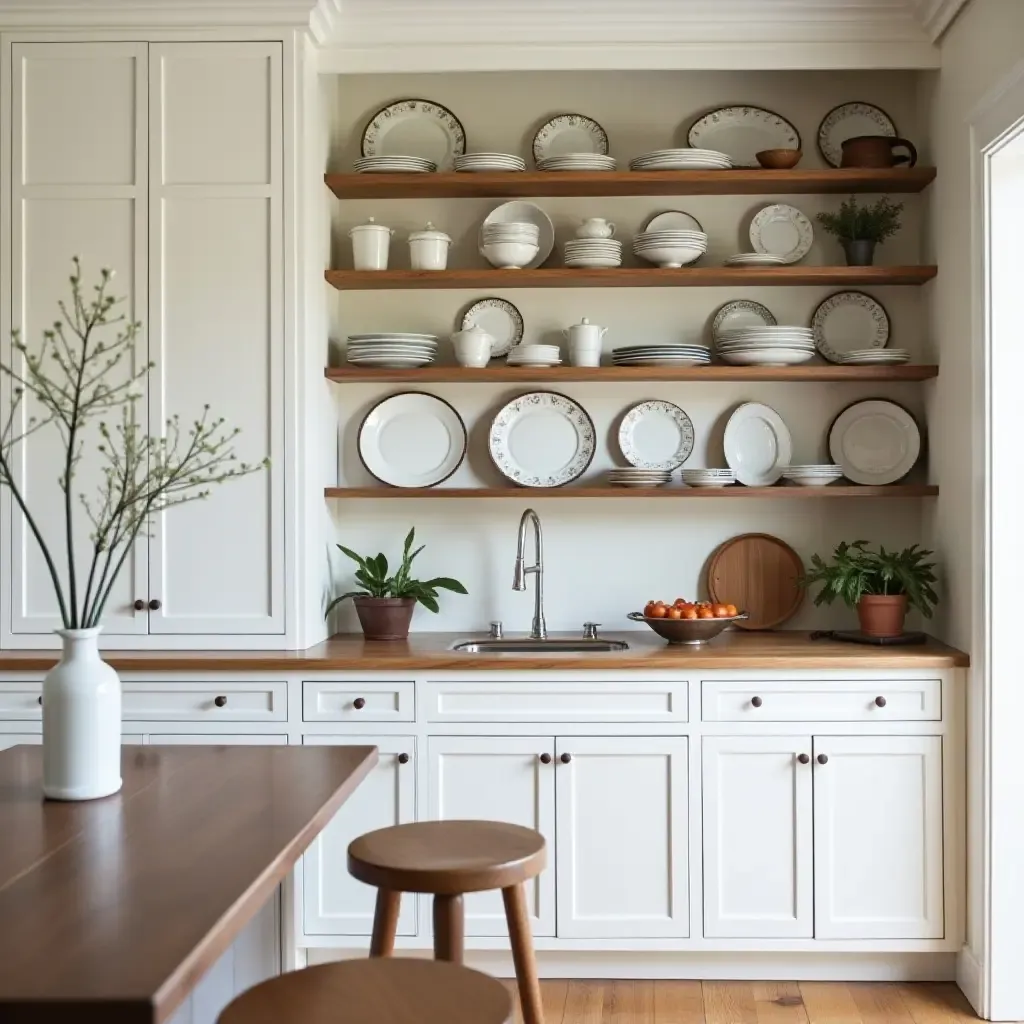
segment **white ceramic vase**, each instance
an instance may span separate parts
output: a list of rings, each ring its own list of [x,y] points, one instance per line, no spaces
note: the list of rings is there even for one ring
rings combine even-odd
[[[61,660],[45,677],[43,683],[43,789],[45,797],[63,800],[90,800],[113,794],[121,788],[121,683],[116,671],[99,657],[98,640],[102,627],[82,630],[57,630],[64,644]]]

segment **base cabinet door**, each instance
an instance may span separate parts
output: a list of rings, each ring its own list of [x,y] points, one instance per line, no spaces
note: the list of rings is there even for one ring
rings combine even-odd
[[[556,742],[558,936],[563,938],[684,937],[688,935],[688,856],[687,739],[683,737],[559,737]]]
[[[377,890],[352,878],[347,872],[347,847],[352,840],[368,831],[415,821],[415,738],[405,736],[347,736],[306,734],[303,739],[304,745],[376,745],[379,751],[379,763],[312,844],[303,859],[303,930],[309,935],[347,935],[370,936]],[[397,928],[399,935],[411,936],[417,934],[415,894],[404,894]]]
[[[702,751],[704,935],[711,938],[810,938],[813,934],[812,738],[808,736],[704,737]]]
[[[940,736],[817,737],[814,741],[815,889],[815,937],[819,939],[940,939],[944,933],[943,906],[942,745]]]
[[[433,820],[486,819],[506,821],[539,831],[548,842],[548,868],[526,885],[532,930],[535,936],[555,936],[555,770],[553,737],[448,737],[429,738],[429,818]],[[500,891],[469,894],[465,897],[466,934],[480,936],[505,936],[508,932]]]

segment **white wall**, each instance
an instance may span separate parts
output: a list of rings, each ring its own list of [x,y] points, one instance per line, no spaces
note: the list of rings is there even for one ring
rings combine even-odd
[[[611,152],[623,162],[646,150],[685,142],[686,129],[699,113],[724,103],[757,102],[793,120],[804,138],[805,166],[822,166],[814,138],[822,115],[839,103],[856,98],[876,102],[890,112],[901,133],[921,139],[916,76],[908,73],[549,73],[337,77],[330,159],[331,170],[350,170],[365,123],[381,105],[404,96],[422,96],[443,103],[461,117],[471,150],[497,149],[528,154],[534,129],[553,113],[576,110],[596,118],[610,134]],[[904,545],[921,539],[920,501],[753,502],[573,501],[542,500],[537,505],[546,529],[548,617],[550,628],[575,628],[588,617],[620,629],[624,614],[649,597],[695,594],[705,562],[717,544],[738,532],[761,531],[780,535],[806,558],[846,538]],[[531,499],[525,489],[521,499],[496,501],[331,502],[338,539],[359,550],[395,552],[406,529],[414,523],[426,548],[422,570],[459,576],[473,596],[446,598],[440,616],[418,611],[416,629],[472,629],[498,616],[512,629],[528,626],[531,599],[510,589],[516,523]],[[824,459],[827,427],[842,407],[862,397],[892,397],[922,414],[922,386],[665,384],[615,385],[562,385],[560,389],[585,405],[597,426],[599,445],[591,476],[620,460],[614,438],[618,419],[628,407],[646,398],[664,398],[682,404],[696,424],[697,446],[690,465],[722,465],[721,435],[727,415],[740,401],[762,400],[776,407],[793,431],[796,459]],[[769,305],[781,322],[805,323],[830,288],[775,289],[509,290],[501,293],[524,315],[527,339],[552,338],[583,315],[608,327],[607,348],[633,341],[706,337],[708,320],[720,304],[732,298],[751,297]],[[584,216],[601,215],[616,221],[627,240],[652,212],[675,207],[694,213],[712,236],[709,264],[740,248],[752,214],[773,197],[686,197],[674,200],[644,198],[539,200],[554,220],[560,243]],[[498,202],[483,200],[334,201],[332,205],[333,265],[352,266],[346,229],[370,216],[396,229],[392,266],[409,266],[405,235],[429,219],[457,239],[450,266],[478,265],[472,241],[478,223]],[[363,330],[416,330],[448,335],[465,307],[484,293],[466,291],[340,292],[333,299],[332,340]],[[449,484],[500,483],[486,455],[486,429],[496,407],[525,388],[502,385],[445,385],[432,390],[458,407],[470,430],[470,456]],[[375,401],[403,387],[334,386],[338,433],[338,483],[372,484],[356,455],[357,426]],[[919,289],[877,289],[893,321],[892,342],[927,357],[930,343],[921,323]],[[920,260],[920,197],[908,196],[904,231],[880,251],[879,263],[914,263]],[[808,603],[790,626],[852,624],[852,612],[814,609]],[[842,263],[836,243],[819,232],[809,264]],[[791,197],[808,215],[837,205],[840,197]],[[349,610],[337,623],[342,630],[355,626]],[[344,561],[337,566],[339,582],[349,574]]]

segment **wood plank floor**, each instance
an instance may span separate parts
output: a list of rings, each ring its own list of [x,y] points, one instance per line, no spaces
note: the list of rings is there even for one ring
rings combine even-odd
[[[736,982],[668,981],[577,981],[545,980],[541,982],[546,1024],[957,1024],[978,1019],[954,983]],[[523,1024],[517,1001],[515,1024]]]

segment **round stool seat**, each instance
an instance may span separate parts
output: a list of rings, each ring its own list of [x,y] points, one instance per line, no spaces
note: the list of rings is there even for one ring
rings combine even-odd
[[[218,1024],[506,1024],[512,1014],[512,999],[504,985],[485,974],[450,963],[415,959],[373,959],[341,961],[286,973],[248,989],[229,1004],[218,1018]]]
[[[412,823],[385,828],[362,835],[353,841],[348,848],[348,870],[353,877],[377,888],[395,891],[453,895],[511,887],[538,875],[546,865],[546,845],[543,836],[536,831],[509,823],[478,820],[453,820]]]

